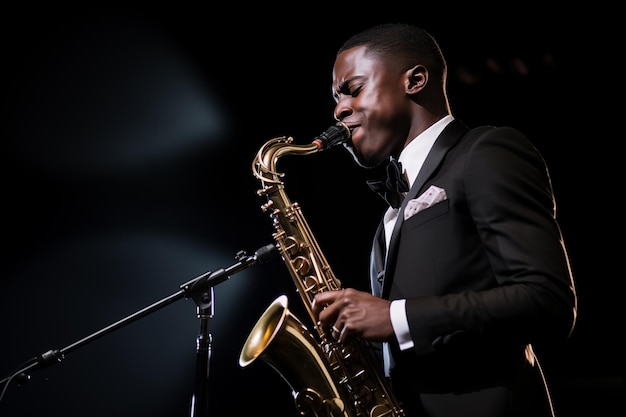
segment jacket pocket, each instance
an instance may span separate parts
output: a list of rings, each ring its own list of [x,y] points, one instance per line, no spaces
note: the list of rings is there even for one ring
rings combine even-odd
[[[444,215],[449,212],[449,201],[450,200],[446,199],[435,204],[427,208],[420,211],[404,221],[403,226],[409,228],[415,228],[434,219]]]

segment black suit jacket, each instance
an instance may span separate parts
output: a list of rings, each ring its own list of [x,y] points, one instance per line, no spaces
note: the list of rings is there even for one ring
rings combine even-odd
[[[396,364],[392,374],[394,389],[410,410],[431,416],[473,415],[472,409],[482,416],[541,415],[537,410],[531,411],[530,387],[539,394],[539,404],[549,411],[531,344],[565,339],[571,333],[575,319],[576,297],[566,251],[556,219],[554,198],[548,171],[540,152],[518,131],[511,128],[485,126],[471,130],[456,119],[439,135],[403,203],[390,242],[388,261],[384,264],[384,232],[382,222],[376,233],[372,253],[371,283],[373,293],[388,299],[407,299],[406,311],[414,348],[402,352],[392,345]],[[408,201],[419,196],[431,185],[445,189],[447,199],[423,210],[405,220],[402,213]]]

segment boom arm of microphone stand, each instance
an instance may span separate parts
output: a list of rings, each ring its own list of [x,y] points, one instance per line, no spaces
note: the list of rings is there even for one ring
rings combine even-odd
[[[203,294],[207,295],[208,290],[226,280],[232,275],[245,269],[258,261],[264,263],[272,259],[278,255],[278,251],[272,243],[257,250],[253,256],[247,255],[245,251],[239,251],[236,255],[236,263],[226,268],[221,268],[214,272],[207,272],[195,278],[180,286],[181,290],[166,297],[114,323],[61,349],[52,349],[23,363],[18,369],[0,381],[0,387],[7,385],[15,378],[19,377],[21,381],[28,381],[30,377],[27,372],[61,362],[67,354],[101,337],[152,313],[182,298],[193,298],[196,303],[203,302]]]

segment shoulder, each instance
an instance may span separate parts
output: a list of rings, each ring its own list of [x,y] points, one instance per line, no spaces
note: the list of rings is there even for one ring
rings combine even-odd
[[[493,147],[504,150],[506,149],[519,151],[524,150],[531,152],[535,156],[539,156],[539,153],[527,135],[517,128],[506,126],[483,125],[469,129],[462,139],[466,146],[472,148],[476,146],[485,147]]]

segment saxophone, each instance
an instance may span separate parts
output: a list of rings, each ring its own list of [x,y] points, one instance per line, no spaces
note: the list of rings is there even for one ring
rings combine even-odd
[[[255,324],[240,353],[239,363],[242,368],[249,365],[259,357],[272,367],[289,384],[296,408],[302,416],[327,417],[402,417],[404,413],[383,376],[380,368],[368,347],[359,340],[341,344],[315,324],[316,338],[299,319],[288,310],[288,298],[282,294],[272,302]],[[277,171],[278,160],[285,155],[308,155],[347,141],[351,135],[350,129],[340,122],[329,128],[309,144],[301,145],[292,144],[293,137],[277,137],[269,140],[260,148],[252,164],[253,175],[261,181],[262,187],[256,194],[267,197],[267,203],[262,206],[262,210],[269,213],[275,230],[273,235],[282,258],[287,266],[312,322],[316,323],[312,310],[313,298],[317,292],[341,289],[341,282],[335,277],[311,231],[298,204],[290,201],[284,190],[283,173]]]

